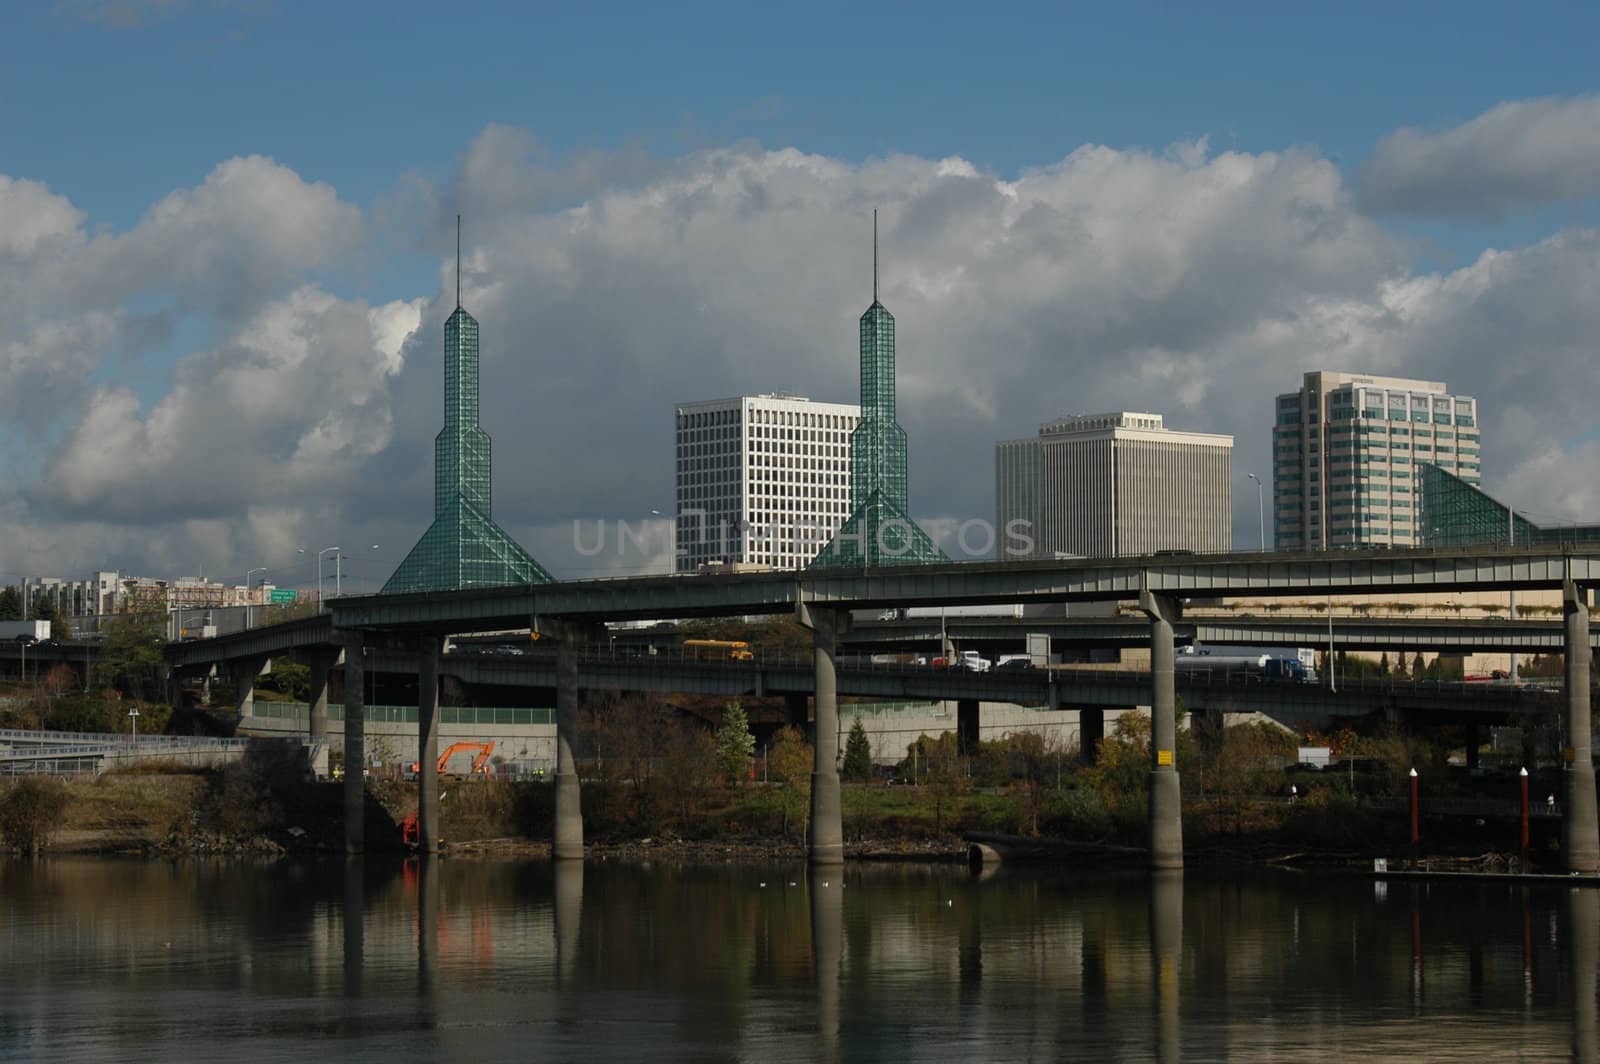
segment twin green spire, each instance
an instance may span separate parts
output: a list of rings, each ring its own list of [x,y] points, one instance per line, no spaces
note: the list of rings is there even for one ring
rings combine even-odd
[[[933,563],[949,560],[909,516],[907,436],[896,420],[896,351],[894,318],[878,299],[877,211],[873,221],[873,300],[860,319],[860,393],[861,421],[851,436],[851,515],[829,545],[809,564],[812,569]]]
[[[479,424],[479,324],[461,305],[460,270],[460,219],[457,215],[457,306],[444,325],[444,426],[435,439],[434,522],[383,587],[382,594],[547,583],[552,577],[492,519],[492,441]]]

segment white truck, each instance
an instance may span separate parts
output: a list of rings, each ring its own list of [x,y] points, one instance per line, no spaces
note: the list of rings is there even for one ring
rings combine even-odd
[[[47,620],[32,620],[28,621],[10,621],[0,622],[0,641],[30,640],[37,642],[43,642],[51,638],[51,622]]]

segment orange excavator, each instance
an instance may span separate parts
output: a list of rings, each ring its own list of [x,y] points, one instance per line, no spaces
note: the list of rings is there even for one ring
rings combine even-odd
[[[478,751],[473,758],[469,771],[470,776],[486,776],[488,772],[487,764],[496,744],[492,741],[479,743],[473,742],[460,742],[452,744],[441,753],[437,762],[437,772],[443,775],[452,756],[463,751]],[[412,762],[409,769],[413,775],[420,771],[420,762]]]

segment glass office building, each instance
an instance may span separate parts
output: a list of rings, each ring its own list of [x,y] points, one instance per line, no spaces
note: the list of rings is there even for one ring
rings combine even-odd
[[[1275,549],[1287,551],[1376,546],[1415,546],[1424,541],[1418,516],[1421,465],[1434,465],[1469,485],[1478,484],[1481,468],[1476,399],[1450,394],[1444,383],[1319,371],[1306,373],[1301,390],[1277,396],[1273,434],[1273,524]]]
[[[479,424],[479,323],[458,304],[444,328],[444,426],[435,439],[434,521],[382,589],[384,594],[545,583],[552,578],[530,555],[492,520],[492,440]]]

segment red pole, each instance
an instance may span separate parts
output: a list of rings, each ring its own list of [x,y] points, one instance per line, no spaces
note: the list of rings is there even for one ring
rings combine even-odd
[[[1526,874],[1530,838],[1529,774],[1524,766],[1520,771],[1520,857],[1521,867]]]
[[[1410,781],[1410,841],[1414,856],[1418,845],[1420,836],[1419,823],[1418,776],[1416,769],[1412,768],[1409,775]]]

